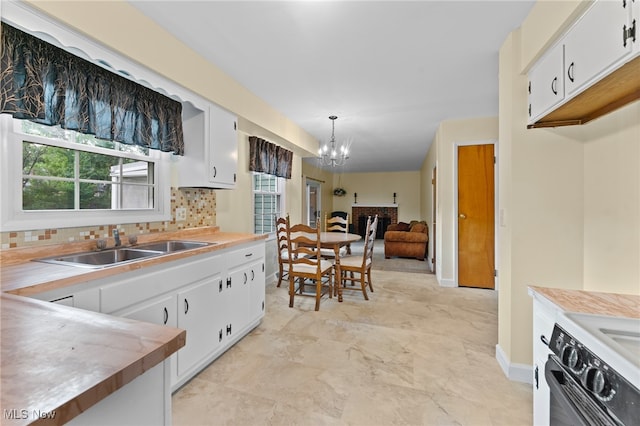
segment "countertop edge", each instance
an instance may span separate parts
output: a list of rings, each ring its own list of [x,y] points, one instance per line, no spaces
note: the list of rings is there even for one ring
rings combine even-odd
[[[565,289],[536,286],[528,286],[528,291],[529,295],[535,298],[539,296],[545,299],[565,312],[585,313],[592,314],[633,318],[640,318],[640,296],[624,294],[599,292],[574,289]]]
[[[24,296],[30,296],[92,280],[100,279],[130,271],[147,268],[152,266],[201,254],[222,250],[249,242],[267,239],[267,234],[253,234],[220,232],[215,229],[200,230],[200,232],[196,234],[192,232],[176,232],[151,234],[138,243],[157,241],[169,239],[185,239],[215,243],[209,246],[167,254],[127,264],[98,269],[90,269],[61,265],[47,264],[39,262],[32,262],[31,259],[44,257],[40,248],[31,252],[24,250],[22,261],[2,266],[0,272],[1,280],[0,284],[2,292]],[[77,250],[77,246],[63,245],[64,251],[59,253],[71,253]],[[56,250],[56,246],[49,246],[49,250]]]

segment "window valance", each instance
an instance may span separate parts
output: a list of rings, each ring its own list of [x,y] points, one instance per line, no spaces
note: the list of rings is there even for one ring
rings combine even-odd
[[[93,135],[99,138],[130,144],[182,155],[184,151],[182,124],[182,105],[178,102],[17,29],[3,22],[1,26],[0,113],[8,113],[19,119],[26,119],[48,125],[59,125],[63,128]]]
[[[254,136],[250,136],[249,141],[250,145],[249,168],[250,171],[260,172],[290,179],[292,170],[293,152],[262,139]]]

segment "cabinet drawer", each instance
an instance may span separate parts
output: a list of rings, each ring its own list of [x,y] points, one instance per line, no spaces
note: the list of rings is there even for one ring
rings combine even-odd
[[[254,261],[258,259],[264,258],[265,252],[264,242],[259,244],[253,244],[233,251],[228,253],[227,257],[227,265],[229,268],[233,268],[248,262]]]

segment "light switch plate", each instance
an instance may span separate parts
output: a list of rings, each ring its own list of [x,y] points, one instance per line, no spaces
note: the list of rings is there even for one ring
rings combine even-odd
[[[180,208],[176,208],[176,221],[185,221],[186,219],[186,208],[182,207],[178,207]]]

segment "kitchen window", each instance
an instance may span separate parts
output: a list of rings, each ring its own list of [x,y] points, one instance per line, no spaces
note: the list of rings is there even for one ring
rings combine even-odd
[[[92,136],[55,127],[42,125],[25,120],[17,120],[4,113],[0,118],[4,130],[0,136],[2,143],[2,193],[1,197],[2,231],[100,225],[116,223],[130,223],[169,219],[169,183],[167,178],[170,154],[137,146],[99,139]]]
[[[275,233],[275,221],[277,217],[281,217],[284,204],[284,197],[285,179],[274,175],[259,173],[253,173],[253,189],[254,211],[254,233],[259,234]]]

